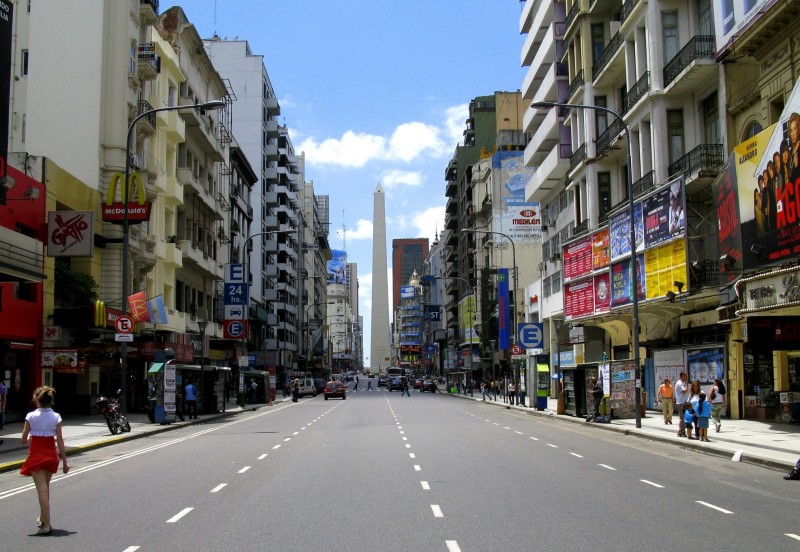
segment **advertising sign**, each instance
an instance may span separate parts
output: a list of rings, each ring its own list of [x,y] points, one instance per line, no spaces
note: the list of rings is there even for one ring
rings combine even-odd
[[[613,264],[611,268],[611,307],[617,307],[631,303],[632,297],[630,261],[626,260],[622,262]],[[644,262],[644,255],[638,255],[636,261],[638,300],[645,300],[645,275],[642,269]]]
[[[90,211],[53,211],[49,213],[48,228],[48,255],[54,257],[83,257],[92,255],[93,243],[93,227],[94,213]]]
[[[800,349],[800,317],[796,316],[766,317],[751,317],[747,318],[747,339],[752,349],[762,351],[785,350],[795,350]]]
[[[128,224],[135,224],[148,221],[150,216],[151,202],[147,201],[144,183],[139,173],[130,173],[126,187],[123,173],[115,173],[109,182],[106,200],[102,206],[102,221],[123,225],[126,208],[128,213]],[[117,186],[120,187],[122,201],[116,202],[116,194]]]
[[[332,260],[327,261],[327,283],[332,284],[347,284],[346,270],[347,260],[347,252],[340,250],[331,250]]]
[[[563,281],[568,282],[592,274],[593,257],[592,236],[585,237],[562,248],[563,272]]]
[[[647,247],[652,247],[685,234],[686,223],[685,214],[685,199],[683,183],[683,178],[662,189],[644,200],[644,209],[643,213],[645,242]]]
[[[742,236],[739,217],[739,203],[735,161],[735,152],[730,157],[726,168],[720,174],[712,186],[712,193],[717,208],[718,222],[718,251],[721,257],[727,255],[739,262],[742,258]],[[722,270],[720,276],[727,282],[732,281],[736,276],[735,272],[729,270],[726,272]]]
[[[646,295],[647,299],[663,298],[668,291],[677,292],[675,281],[683,282],[685,287],[687,282],[686,255],[686,245],[684,240],[677,240],[653,249],[646,250],[644,256],[645,261]]]
[[[594,315],[594,283],[593,279],[588,279],[580,282],[564,284],[564,312],[566,321],[567,320]]]
[[[606,272],[594,277],[594,308],[595,314],[609,313],[611,302],[610,274]]]
[[[522,151],[498,151],[493,155],[491,160],[493,173],[500,185],[499,195],[501,199],[493,203],[493,220],[492,231],[506,233],[517,245],[541,236],[541,223],[540,204],[536,202],[530,202],[525,200],[525,188],[532,176],[535,169],[525,165]]]
[[[509,310],[509,269],[498,269],[498,276],[497,302],[498,306],[498,347],[502,350],[508,350],[510,347]]]
[[[776,0],[717,0],[713,8],[717,57],[726,51],[735,35],[739,35],[772,5],[776,3]]]
[[[631,250],[630,243],[630,223],[629,210],[625,209],[610,218],[609,226],[610,254],[610,261],[613,262],[623,257],[630,255]],[[644,225],[642,215],[642,204],[637,202],[634,206],[634,223],[635,229],[636,251],[641,252],[644,248]]]
[[[409,299],[415,297],[415,287],[410,285],[405,286],[400,286],[400,295],[401,299]]]
[[[663,383],[665,378],[669,378],[673,385],[678,381],[680,373],[685,371],[684,349],[668,349],[666,350],[657,350],[653,352],[655,387],[656,389]]]
[[[708,397],[711,388],[714,383],[714,379],[719,378],[725,383],[725,350],[724,346],[714,346],[709,347],[686,349],[686,360],[688,368],[688,375],[689,381],[699,381],[702,389]]]
[[[592,234],[592,268],[596,270],[608,267],[610,263],[609,237],[610,233],[608,227]]]

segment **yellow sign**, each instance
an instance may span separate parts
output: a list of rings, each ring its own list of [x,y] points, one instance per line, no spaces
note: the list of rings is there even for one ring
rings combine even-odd
[[[136,223],[148,221],[150,213],[151,203],[146,200],[145,184],[138,173],[130,173],[126,186],[123,174],[118,172],[113,175],[109,183],[105,204],[102,207],[102,219],[107,222],[118,223],[123,223],[127,214],[128,223]],[[121,188],[122,202],[116,202],[117,188],[119,184]],[[138,200],[137,202],[131,201],[135,196]]]
[[[674,281],[687,282],[686,257],[686,249],[684,240],[676,240],[665,245],[645,251],[646,295],[647,299],[663,298],[668,291],[675,291]]]

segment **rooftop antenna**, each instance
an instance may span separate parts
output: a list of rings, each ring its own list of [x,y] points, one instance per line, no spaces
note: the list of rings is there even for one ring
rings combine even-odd
[[[214,0],[214,34],[216,37],[217,33],[217,0]]]

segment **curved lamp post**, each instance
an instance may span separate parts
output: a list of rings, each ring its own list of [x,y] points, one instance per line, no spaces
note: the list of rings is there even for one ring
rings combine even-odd
[[[562,107],[602,111],[612,115],[623,127],[626,135],[627,145],[627,166],[629,223],[631,255],[630,260],[632,315],[632,340],[635,374],[635,410],[636,428],[641,428],[641,385],[639,339],[639,306],[636,265],[636,237],[634,215],[634,195],[632,175],[632,155],[631,150],[632,146],[630,128],[625,122],[621,114],[611,109],[601,106],[543,101],[530,104],[534,108],[543,108]]]
[[[200,109],[210,111],[223,109],[226,104],[224,100],[213,100],[200,104],[181,106],[170,106],[146,110],[136,116],[130,123],[127,131],[126,140],[124,179],[122,187],[122,198],[124,205],[123,214],[122,237],[122,310],[123,315],[128,315],[128,299],[129,293],[128,270],[129,242],[129,189],[131,144],[133,132],[138,121],[152,114],[161,112],[194,109]],[[121,378],[123,398],[121,410],[125,413],[127,406],[128,385],[127,378],[127,344],[123,341],[120,348],[121,360]]]

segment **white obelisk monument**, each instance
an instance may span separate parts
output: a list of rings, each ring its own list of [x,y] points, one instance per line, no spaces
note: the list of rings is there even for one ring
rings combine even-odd
[[[391,365],[391,346],[388,289],[387,239],[386,234],[385,203],[385,196],[382,188],[379,183],[374,192],[373,223],[372,287],[371,332],[371,340],[370,363],[372,373],[380,373]]]

